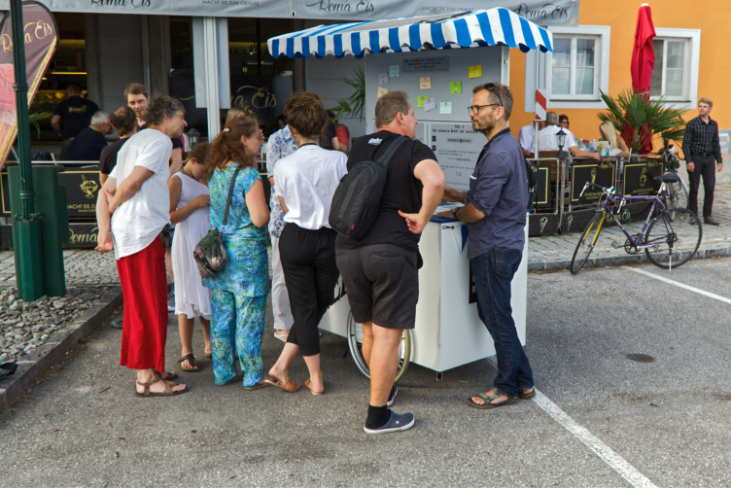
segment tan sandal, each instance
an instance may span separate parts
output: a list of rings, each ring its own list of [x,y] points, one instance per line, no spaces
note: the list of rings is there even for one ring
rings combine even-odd
[[[304,385],[308,390],[310,390],[313,395],[318,396],[322,395],[324,393],[324,389],[322,392],[317,392],[312,389],[309,385],[310,383],[310,379],[306,379],[308,380],[305,380]]]
[[[169,384],[165,381],[158,377],[157,377],[148,383],[137,381],[136,380],[136,384],[144,387],[144,391],[140,394],[135,387],[135,392],[136,396],[141,397],[150,397],[171,396],[175,396],[189,391],[187,386],[185,386],[185,389],[177,391],[173,391]],[[150,386],[160,381],[163,381],[164,391],[159,393],[155,392],[151,392]]]
[[[252,391],[267,387],[272,385],[272,383],[265,380],[269,379],[271,379],[266,376],[264,376],[259,382],[254,385],[249,387],[245,386],[244,385],[244,389],[248,391]]]
[[[262,380],[267,384],[275,386],[284,390],[291,393],[298,391],[300,389],[301,385],[295,383],[290,380],[284,383],[280,380],[272,377]]]

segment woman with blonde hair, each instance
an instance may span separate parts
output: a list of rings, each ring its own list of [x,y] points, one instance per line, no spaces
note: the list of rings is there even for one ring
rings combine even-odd
[[[269,291],[266,225],[269,219],[269,210],[259,173],[253,166],[261,145],[257,120],[250,117],[236,117],[230,121],[212,144],[206,163],[210,196],[210,227],[220,231],[229,262],[218,274],[202,282],[211,289],[212,307],[211,337],[213,366],[216,386],[224,386],[236,380],[235,350],[238,355],[245,389],[252,390],[265,386],[263,365],[261,357],[261,344],[265,322],[266,298]],[[234,185],[225,227],[223,223],[231,181]]]
[[[613,124],[609,121],[604,121],[599,128],[603,141],[609,142],[610,148],[609,156],[628,156],[630,153],[627,145],[622,136],[617,134],[617,132]]]

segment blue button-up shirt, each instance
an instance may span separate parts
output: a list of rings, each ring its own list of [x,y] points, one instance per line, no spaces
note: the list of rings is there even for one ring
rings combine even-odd
[[[525,242],[524,228],[526,223],[528,199],[528,186],[524,159],[518,143],[509,130],[505,129],[493,137],[483,149],[473,173],[470,177],[470,188],[464,203],[471,203],[479,210],[485,214],[484,218],[477,222],[469,224],[469,255],[470,259],[497,248],[522,250]]]

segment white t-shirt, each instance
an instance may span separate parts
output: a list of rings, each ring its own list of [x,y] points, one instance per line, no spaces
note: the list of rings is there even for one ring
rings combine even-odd
[[[288,209],[283,220],[288,223],[293,223],[304,229],[317,230],[323,227],[330,228],[328,217],[333,196],[341,178],[347,173],[347,158],[342,152],[327,150],[315,145],[303,145],[294,153],[279,160],[274,168],[274,181],[277,193],[284,201]]]
[[[535,148],[532,144],[534,140],[535,129],[533,124],[529,124],[521,128],[519,132],[519,136],[518,140],[520,147],[532,153],[534,152]]]
[[[115,258],[119,259],[136,253],[146,248],[154,240],[169,221],[169,194],[167,186],[169,171],[169,161],[172,149],[172,143],[169,137],[156,129],[147,129],[132,136],[122,147],[117,156],[117,164],[108,177],[116,179],[118,188],[123,180],[128,177],[136,166],[141,166],[155,173],[141,185],[140,190],[118,208],[112,216],[111,229],[114,240]]]
[[[559,149],[556,138],[556,134],[562,129],[558,126],[547,126],[546,128],[542,129],[538,133],[538,145],[539,151],[558,151]],[[565,143],[563,149],[567,151],[572,147],[577,146],[573,133],[567,129],[563,129],[564,133],[566,133]],[[532,141],[531,147],[533,147],[534,142]]]

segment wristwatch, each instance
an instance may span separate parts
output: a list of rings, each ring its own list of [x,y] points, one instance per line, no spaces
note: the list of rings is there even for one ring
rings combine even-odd
[[[459,207],[455,208],[454,208],[452,212],[455,220],[459,220],[459,218],[457,216],[457,212],[459,208]]]

